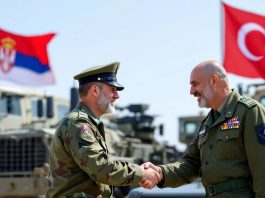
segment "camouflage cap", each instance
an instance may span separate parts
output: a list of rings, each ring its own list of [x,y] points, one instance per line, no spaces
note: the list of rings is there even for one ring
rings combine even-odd
[[[95,81],[99,82],[103,82],[108,84],[117,88],[118,91],[120,91],[124,89],[124,87],[120,84],[117,81],[116,75],[119,68],[120,63],[118,62],[114,62],[106,65],[102,65],[91,67],[74,76],[74,79],[79,81],[79,85],[80,85],[91,82],[95,82]]]

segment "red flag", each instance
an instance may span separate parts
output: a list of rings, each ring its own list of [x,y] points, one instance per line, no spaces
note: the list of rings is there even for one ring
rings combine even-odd
[[[224,66],[228,72],[236,74],[242,76],[253,78],[261,78],[265,79],[265,16],[255,14],[234,8],[223,3],[224,17]]]

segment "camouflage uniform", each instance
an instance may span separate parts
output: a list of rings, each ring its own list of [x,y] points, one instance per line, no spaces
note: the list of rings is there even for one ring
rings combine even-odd
[[[47,198],[56,197],[107,197],[111,197],[112,189],[111,185],[119,186],[124,185],[136,185],[140,182],[142,175],[140,166],[121,161],[116,161],[109,155],[105,140],[104,129],[102,122],[95,118],[91,111],[86,106],[81,103],[79,103],[77,107],[63,120],[56,131],[53,142],[52,143],[50,159],[50,169],[51,173],[50,177],[51,185],[47,193]]]
[[[206,190],[206,196],[221,197],[219,198],[229,197],[233,198],[238,197],[265,197],[265,107],[251,99],[243,98],[234,90],[221,107],[219,116],[214,122],[213,109],[202,123],[198,133],[180,161],[166,165],[161,165],[165,178],[159,185],[161,187],[176,187],[191,182],[197,177],[201,176],[203,184]]]

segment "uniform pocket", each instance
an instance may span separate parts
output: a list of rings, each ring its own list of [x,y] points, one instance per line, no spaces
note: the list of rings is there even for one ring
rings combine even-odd
[[[216,145],[216,159],[222,159],[227,160],[235,158],[238,158],[242,156],[244,150],[243,143],[240,131],[240,129],[229,129],[227,130],[219,130],[217,133],[217,135],[216,140],[217,138]]]
[[[204,136],[199,136],[198,139],[198,148],[200,151],[200,156],[201,162],[203,160],[203,156],[206,140],[206,135],[202,135]]]
[[[238,129],[229,129],[231,130],[226,130],[218,131],[217,138],[218,140],[229,141],[233,139],[238,138],[240,135],[240,130]]]

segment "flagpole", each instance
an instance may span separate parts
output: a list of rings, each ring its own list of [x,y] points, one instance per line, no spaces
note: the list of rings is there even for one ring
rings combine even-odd
[[[221,26],[220,30],[221,34],[221,40],[220,38],[221,46],[220,44],[221,48],[221,62],[224,63],[224,59],[223,55],[224,57],[224,51],[223,53],[224,47],[224,26],[223,22],[224,24],[223,15],[224,17],[223,12],[223,0],[220,0],[220,9],[221,7],[220,12],[220,22]]]

